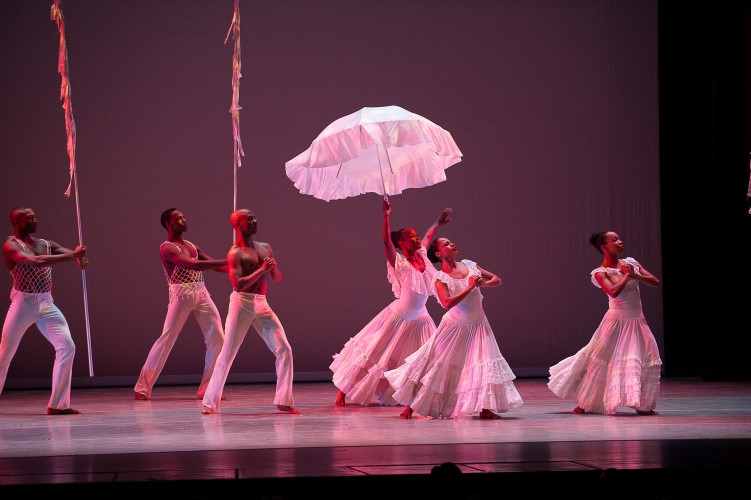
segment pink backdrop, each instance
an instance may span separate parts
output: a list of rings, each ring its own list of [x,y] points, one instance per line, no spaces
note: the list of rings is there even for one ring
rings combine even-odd
[[[238,206],[253,209],[260,220],[258,239],[273,245],[285,282],[270,287],[269,300],[284,325],[294,353],[297,380],[328,380],[331,356],[392,299],[380,238],[380,198],[375,194],[327,203],[298,193],[284,173],[284,163],[305,149],[329,122],[366,106],[397,105],[427,117],[452,133],[465,158],[447,171],[448,182],[392,197],[394,227],[412,226],[422,233],[444,206],[454,208],[454,220],[440,232],[457,242],[461,255],[502,276],[503,286],[485,291],[485,308],[502,351],[518,376],[537,376],[587,343],[607,307],[607,297],[590,283],[589,275],[601,258],[586,242],[591,231],[613,229],[621,233],[630,255],[661,276],[658,142],[657,1],[381,1],[242,1],[241,131],[246,154],[239,176]],[[168,293],[157,250],[166,235],[158,220],[162,209],[180,207],[190,221],[187,236],[215,258],[225,255],[233,237],[228,217],[232,209],[231,44],[222,44],[232,17],[233,1],[65,0],[62,5],[66,20],[74,114],[78,131],[78,170],[84,238],[91,263],[87,275],[95,378],[89,379],[80,273],[73,264],[55,267],[53,296],[69,321],[78,348],[74,368],[75,384],[133,384],[152,344],[162,329]],[[40,235],[72,247],[77,241],[75,202],[63,196],[68,179],[64,121],[56,69],[59,34],[49,16],[50,0],[4,0],[0,5],[4,26],[0,33],[0,209],[6,213],[19,204],[37,209]],[[50,384],[53,351],[36,329],[29,329],[10,368],[7,388]],[[159,382],[197,382],[204,351],[197,324],[190,319]],[[228,381],[273,380],[273,356],[253,333],[240,350]],[[645,313],[662,349],[662,291],[642,287]],[[231,289],[226,275],[206,273],[208,288],[224,316]],[[433,300],[428,306],[437,323],[443,311]],[[8,295],[2,292],[0,308],[7,311]]]

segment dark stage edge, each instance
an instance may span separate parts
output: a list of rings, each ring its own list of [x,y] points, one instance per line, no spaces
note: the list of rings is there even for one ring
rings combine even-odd
[[[212,499],[232,497],[263,500],[284,500],[308,498],[345,499],[373,499],[397,496],[477,500],[508,498],[512,495],[527,498],[748,499],[749,495],[751,439],[505,443],[483,444],[270,449],[18,458],[0,460],[0,469],[6,479],[16,470],[25,471],[22,484],[0,485],[0,499],[53,497],[85,499],[117,497]],[[331,471],[327,465],[333,455],[347,455],[350,464]],[[286,477],[267,477],[266,467],[285,468],[277,473]],[[442,473],[432,468],[447,462],[457,466]],[[36,468],[41,471],[59,470],[54,474],[28,474]],[[634,460],[630,463],[623,462],[624,449]],[[249,477],[255,471],[259,477]]]

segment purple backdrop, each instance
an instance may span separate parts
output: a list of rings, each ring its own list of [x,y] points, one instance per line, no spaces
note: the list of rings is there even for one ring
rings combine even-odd
[[[447,171],[447,182],[392,197],[394,227],[412,226],[421,234],[444,206],[454,208],[454,220],[440,232],[456,241],[461,255],[502,276],[503,287],[485,290],[485,307],[502,351],[517,376],[547,375],[547,367],[578,350],[588,341],[608,306],[606,296],[590,284],[589,272],[600,264],[600,255],[586,242],[591,231],[612,229],[621,233],[630,255],[661,276],[658,157],[657,0],[625,2],[596,0],[558,1],[259,1],[242,0],[241,132],[246,154],[239,176],[238,206],[253,209],[260,220],[258,239],[273,245],[285,281],[269,288],[269,300],[284,325],[294,353],[296,380],[328,380],[331,356],[392,299],[380,237],[381,199],[374,194],[327,203],[298,193],[284,173],[284,163],[305,149],[329,122],[366,106],[398,105],[428,118],[451,132],[465,157]],[[73,264],[55,266],[53,296],[69,321],[78,348],[74,368],[75,384],[134,383],[151,345],[161,331],[168,293],[157,250],[166,235],[158,220],[163,209],[178,206],[190,220],[187,236],[215,258],[225,256],[233,238],[228,218],[232,209],[231,44],[223,44],[232,16],[233,1],[65,0],[62,5],[66,21],[74,113],[78,132],[77,160],[84,240],[91,263],[87,277],[95,378],[88,378],[81,272]],[[58,33],[48,14],[52,0],[3,0],[0,4],[0,68],[0,201],[2,212],[23,204],[37,209],[40,235],[73,248],[77,241],[75,202],[63,196],[69,177],[57,68]],[[8,388],[49,384],[54,352],[34,327],[23,340],[9,372]],[[197,324],[190,318],[168,361],[159,383],[197,382],[203,361],[203,345]],[[273,356],[251,331],[235,361],[228,381],[273,380]],[[662,290],[642,287],[645,313],[662,349]],[[225,274],[206,273],[207,285],[224,317],[231,287]],[[438,323],[442,309],[431,299],[428,309]],[[0,308],[7,310],[8,294],[2,291]]]

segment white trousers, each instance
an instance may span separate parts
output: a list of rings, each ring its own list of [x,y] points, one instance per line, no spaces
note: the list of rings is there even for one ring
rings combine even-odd
[[[220,315],[214,303],[208,293],[204,291],[195,295],[170,299],[162,333],[153,345],[143,366],[138,380],[133,391],[150,397],[154,386],[181,331],[192,312],[202,331],[206,348],[203,373],[197,394],[197,398],[203,398],[214,369],[215,364],[223,343],[224,335]]]
[[[0,394],[4,386],[10,364],[25,333],[35,323],[43,336],[51,343],[55,350],[55,358],[52,375],[52,393],[47,407],[54,409],[66,409],[70,407],[70,397],[72,370],[75,352],[75,346],[66,319],[54,303],[50,293],[33,294],[20,292],[14,289],[11,293],[11,303],[3,326],[0,344]]]
[[[292,352],[281,323],[268,304],[265,295],[239,292],[232,292],[225,327],[225,340],[202,404],[213,410],[218,410],[224,387],[230,368],[251,324],[276,357],[276,374],[277,378],[274,405],[293,406],[293,363]]]

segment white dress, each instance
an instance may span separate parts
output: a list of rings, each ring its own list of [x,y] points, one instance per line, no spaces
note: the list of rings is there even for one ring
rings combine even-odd
[[[615,414],[619,406],[630,407],[640,411],[650,411],[655,408],[659,394],[661,362],[657,344],[643,314],[638,280],[631,279],[616,298],[609,297],[609,308],[589,343],[576,354],[563,360],[549,369],[550,374],[548,386],[553,393],[562,398],[575,397],[578,406],[588,412],[610,414]],[[600,267],[591,272],[591,278],[596,287],[600,287],[594,275],[598,273],[622,276],[620,269]],[[635,274],[639,272],[640,266],[636,260],[629,257],[620,262],[633,266]]]
[[[366,406],[375,398],[383,405],[393,405],[397,404],[391,396],[393,392],[383,373],[397,367],[411,354],[427,341],[437,328],[425,305],[428,298],[434,293],[433,283],[436,269],[428,259],[426,249],[421,247],[416,253],[425,263],[425,270],[421,273],[402,255],[397,253],[394,268],[387,262],[387,276],[396,299],[384,309],[359,332],[346,343],[340,352],[334,355],[331,365],[334,385],[345,394],[349,400]]]
[[[460,302],[445,313],[434,335],[400,367],[385,374],[395,391],[393,396],[399,403],[410,406],[417,413],[424,416],[452,418],[462,416],[469,417],[475,416],[485,409],[499,414],[524,404],[513,383],[515,376],[500,351],[494,335],[482,307],[482,294],[476,287]],[[479,276],[480,272],[473,261],[462,260],[469,270],[467,277],[458,280],[439,270],[435,279],[446,284],[452,296],[466,289],[470,276]]]

